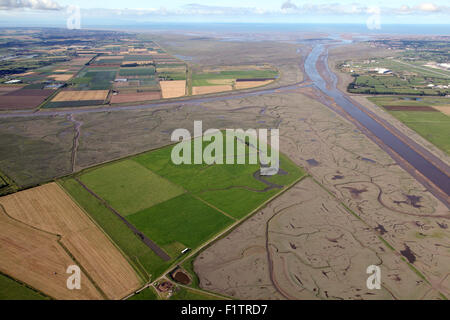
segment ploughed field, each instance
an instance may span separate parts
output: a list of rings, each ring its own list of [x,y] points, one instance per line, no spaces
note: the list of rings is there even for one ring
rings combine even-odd
[[[0,271],[9,276],[52,298],[59,299],[120,299],[126,296],[138,288],[143,283],[127,260],[121,252],[78,205],[68,195],[57,183],[51,183],[6,196],[0,198]],[[81,290],[69,290],[65,284],[69,275],[65,272],[68,267],[76,264],[81,270]],[[15,292],[25,290],[20,286],[15,286],[11,293],[14,297]]]

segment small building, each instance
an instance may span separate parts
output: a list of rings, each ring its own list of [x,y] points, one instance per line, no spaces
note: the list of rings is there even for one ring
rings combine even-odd
[[[124,78],[118,78],[113,81],[117,82],[127,82],[128,79]]]

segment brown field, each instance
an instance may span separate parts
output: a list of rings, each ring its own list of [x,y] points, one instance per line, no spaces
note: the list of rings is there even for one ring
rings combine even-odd
[[[156,70],[158,73],[165,72],[185,72],[186,70],[187,69],[183,66],[179,67],[169,67],[163,66],[165,67],[157,67]]]
[[[216,85],[214,86],[196,86],[192,87],[192,95],[207,94],[220,92],[233,90],[231,85]]]
[[[134,52],[132,53],[138,52],[142,52],[140,53],[144,52],[147,52],[147,49],[143,48],[131,48],[127,51],[130,52]]]
[[[186,81],[184,80],[176,80],[172,81],[161,81],[160,84],[162,92],[162,97],[165,98],[173,98],[177,97],[184,96],[186,92]]]
[[[19,86],[15,85],[3,85],[5,86],[0,85],[0,95],[3,95],[11,92],[16,91],[22,88],[23,86],[24,85]]]
[[[71,199],[55,182],[23,191],[0,198],[0,203],[11,218],[26,224],[35,229],[53,236],[60,235],[60,242],[76,260],[78,265],[89,274],[92,279],[107,298],[112,299],[120,299],[139,287],[140,282],[133,269],[117,248],[113,245],[107,237],[93,222]],[[41,270],[36,266],[34,271],[42,274],[42,277],[47,277],[47,285],[43,287],[36,287],[44,292],[48,290],[47,286],[56,286],[55,290],[61,290],[61,286],[65,287],[65,282],[61,283],[52,281],[53,274],[47,273],[45,267]],[[25,265],[31,262],[39,257],[28,256],[18,265]],[[21,279],[28,276],[19,274],[16,278]],[[57,259],[52,257],[49,261]]]
[[[433,108],[445,114],[446,115],[450,116],[450,105],[444,105],[442,106],[433,106]]]
[[[100,100],[105,100],[109,92],[108,90],[87,90],[85,91],[62,91],[55,96],[52,100],[52,102],[69,101],[77,101]]]
[[[29,72],[22,73],[16,74],[15,75],[16,77],[20,77],[27,76],[35,74],[36,73],[31,71]]]
[[[26,109],[31,109],[35,108],[45,101],[45,99],[53,93],[54,93],[54,90],[28,89],[20,89],[2,95],[0,101],[0,110]]]
[[[67,65],[72,66],[80,66],[84,65],[88,62],[93,58],[93,55],[84,57],[76,58],[66,63]]]
[[[57,81],[66,81],[72,78],[73,76],[73,74],[55,74],[48,76],[48,77],[53,79]]]
[[[100,293],[83,272],[81,276],[82,284],[81,290],[68,290],[65,285],[68,275],[66,274],[67,266],[77,264],[64,249],[57,236],[38,230],[23,223],[8,217],[0,205],[0,271],[22,281],[27,284],[44,292],[51,297],[57,299],[69,299],[74,300],[87,299],[91,300],[96,299],[103,299]]]
[[[123,56],[101,56],[96,59],[98,61],[105,60],[118,59],[122,59],[125,57]]]
[[[111,103],[120,103],[135,102],[153,100],[161,99],[161,94],[158,90],[153,92],[149,92],[129,93],[120,93],[117,95],[113,95],[111,99]]]
[[[208,83],[220,85],[232,85],[235,81],[235,79],[210,79],[206,81],[208,82]]]
[[[257,87],[269,84],[270,83],[274,81],[272,80],[266,80],[264,81],[240,81],[236,82],[235,87],[237,89],[244,89]]]

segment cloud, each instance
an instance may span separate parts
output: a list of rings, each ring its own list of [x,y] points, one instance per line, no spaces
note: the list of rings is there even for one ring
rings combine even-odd
[[[423,14],[444,13],[450,13],[450,7],[448,6],[439,6],[435,4],[431,3],[421,3],[421,4],[414,6],[402,5],[402,6],[398,8],[393,10],[393,12],[400,14]]]
[[[434,4],[432,3],[423,3],[418,6],[418,8],[419,10],[427,12],[436,12],[441,10]]]
[[[291,0],[288,0],[284,2],[281,7],[282,10],[297,9],[298,7],[294,3],[293,4]]]
[[[51,0],[0,0],[0,10],[18,10],[22,9],[45,10],[60,10],[64,8],[55,1]]]
[[[217,6],[213,6],[194,3],[193,3],[182,6],[181,13],[187,14],[206,15],[224,15],[247,14],[251,13],[255,14],[261,14],[266,12],[260,9],[248,7],[235,7]]]

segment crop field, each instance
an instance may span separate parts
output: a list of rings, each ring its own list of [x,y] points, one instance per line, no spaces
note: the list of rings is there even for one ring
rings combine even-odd
[[[161,94],[159,91],[147,92],[143,92],[130,93],[124,92],[120,92],[116,95],[111,96],[111,103],[119,103],[138,102],[154,100],[157,100],[162,98]]]
[[[370,97],[369,100],[381,107],[385,108],[388,112],[436,146],[448,154],[450,154],[450,116],[448,113],[450,110],[450,99],[439,97],[426,97],[408,96],[398,97],[382,96],[380,97]]]
[[[219,92],[230,91],[234,88],[230,85],[209,85],[207,86],[196,86],[192,87],[192,95],[207,94]]]
[[[136,67],[132,68],[120,68],[119,72],[119,76],[149,76],[155,74],[156,71],[154,67]]]
[[[109,92],[108,90],[90,90],[88,91],[62,91],[57,94],[51,101],[53,102],[70,101],[78,101],[101,100],[105,100]]]
[[[0,208],[0,227],[1,231],[0,236],[1,251],[0,260],[0,271],[21,281],[45,293],[51,297],[57,299],[101,299],[103,298],[83,271],[82,276],[86,280],[81,290],[68,291],[65,284],[67,278],[66,271],[67,267],[76,263],[61,245],[57,236],[32,227],[14,219],[7,215],[1,206]]]
[[[0,101],[0,110],[28,109],[34,109],[46,100],[50,95],[54,93],[54,90],[48,89],[27,89],[23,88],[18,90],[12,91],[2,95]]]
[[[208,72],[197,72],[192,75],[193,86],[207,85],[209,82],[211,86],[215,84],[209,81],[211,80],[236,79],[272,79],[278,77],[278,72],[274,70],[222,70],[224,71]]]
[[[163,98],[172,98],[184,96],[186,93],[186,81],[184,80],[175,80],[173,81],[161,81],[160,84]]]
[[[103,70],[100,68],[91,68],[84,73],[83,77],[90,80],[86,83],[80,83],[77,87],[81,89],[98,90],[107,90],[111,88],[111,83],[116,77],[117,70],[108,70],[110,69]]]
[[[104,298],[119,299],[136,289],[140,285],[141,281],[129,263],[122,254],[110,241],[105,235],[55,182],[42,186],[30,189],[0,198],[3,219],[1,237],[2,249],[0,268],[14,277],[56,298],[79,298],[100,299]],[[81,291],[68,291],[65,284],[66,278],[65,269],[72,264],[79,265],[89,276],[85,275],[85,279],[92,279],[90,284],[85,280],[85,285]],[[34,264],[33,268],[28,267]]]
[[[202,71],[196,70],[192,75],[192,95],[214,93],[232,90],[247,89],[265,85],[271,83],[278,76],[278,72],[274,70],[266,68],[251,67],[240,66],[233,70],[232,67],[227,67],[207,69]]]
[[[235,89],[239,90],[240,89],[245,89],[257,87],[267,85],[274,81],[272,80],[261,80],[259,81],[237,81],[235,84]]]
[[[64,81],[62,82],[69,80],[73,77],[73,74],[55,74],[48,76],[48,77],[53,79],[57,81]]]

